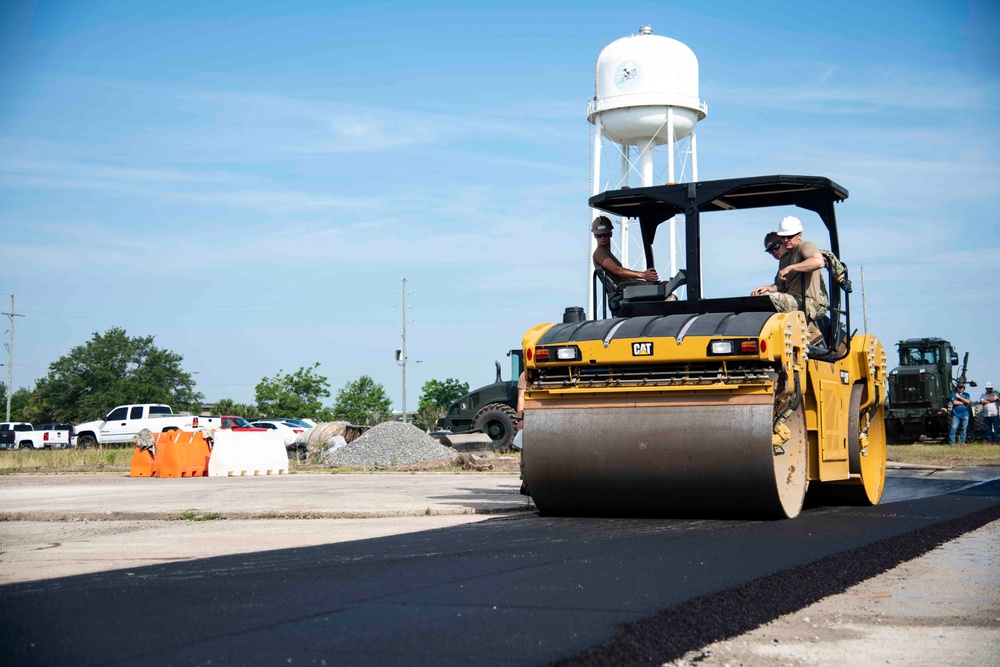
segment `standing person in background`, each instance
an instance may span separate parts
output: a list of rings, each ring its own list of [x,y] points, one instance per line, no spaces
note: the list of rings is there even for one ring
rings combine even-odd
[[[970,413],[970,409],[971,399],[969,394],[965,392],[965,387],[964,383],[959,383],[951,396],[952,413],[951,424],[949,435],[949,444],[955,444],[957,432],[960,432],[960,443],[965,445]]]
[[[987,443],[994,444],[1000,443],[1000,404],[1000,396],[994,390],[992,383],[988,382],[985,386],[985,391],[980,398],[980,404],[982,404],[982,411],[983,421],[987,436]]]

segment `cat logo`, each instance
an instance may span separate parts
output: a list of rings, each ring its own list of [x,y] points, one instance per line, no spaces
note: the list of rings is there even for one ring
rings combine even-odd
[[[632,352],[633,356],[652,356],[653,352],[653,342],[637,342],[632,344]]]
[[[848,371],[841,371],[840,373],[842,384],[846,385],[851,383],[850,382],[850,376]]]

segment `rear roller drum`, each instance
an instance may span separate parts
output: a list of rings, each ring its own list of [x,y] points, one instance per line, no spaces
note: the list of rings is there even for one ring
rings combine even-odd
[[[881,404],[868,415],[862,415],[860,408],[865,385],[855,384],[852,388],[848,418],[848,451],[851,477],[851,481],[818,485],[814,494],[810,494],[810,501],[824,504],[866,506],[878,504],[883,493],[886,467],[886,434],[883,414],[884,408]]]

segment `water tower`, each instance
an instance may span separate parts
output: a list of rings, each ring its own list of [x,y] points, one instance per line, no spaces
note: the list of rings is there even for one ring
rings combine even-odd
[[[594,99],[588,104],[587,115],[593,126],[592,171],[592,194],[629,186],[644,186],[698,179],[695,126],[707,116],[707,103],[699,98],[698,62],[692,50],[680,41],[653,34],[650,26],[642,26],[638,34],[616,40],[602,50],[596,62]],[[627,268],[642,270],[645,259],[641,252],[630,254],[629,219],[621,219],[617,256]],[[676,219],[670,221],[670,251],[669,274],[658,268],[662,280],[676,274]],[[593,266],[588,257],[588,304],[593,304]],[[590,250],[592,254],[596,246],[591,235]],[[592,217],[601,214],[594,209]]]

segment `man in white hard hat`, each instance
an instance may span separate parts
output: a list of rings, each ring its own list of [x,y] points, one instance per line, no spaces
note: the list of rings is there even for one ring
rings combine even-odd
[[[593,260],[594,266],[603,268],[611,277],[615,284],[620,287],[622,283],[637,280],[649,282],[658,282],[658,276],[656,270],[651,268],[641,272],[625,268],[611,251],[611,238],[613,231],[613,227],[609,218],[603,215],[597,217],[592,223],[592,232],[596,240],[597,247],[593,254]]]
[[[995,444],[1000,443],[1000,405],[1000,396],[995,392],[991,382],[987,382],[985,386],[985,391],[980,398],[984,426],[986,430],[988,444]]]
[[[803,228],[799,219],[793,216],[788,216],[782,219],[775,233],[779,237],[785,252],[779,256],[779,269],[773,284],[757,287],[752,292],[753,296],[768,295],[779,312],[804,311],[808,320],[812,321],[827,313],[829,300],[825,283],[820,272],[826,265],[822,252],[814,243],[802,239]]]

